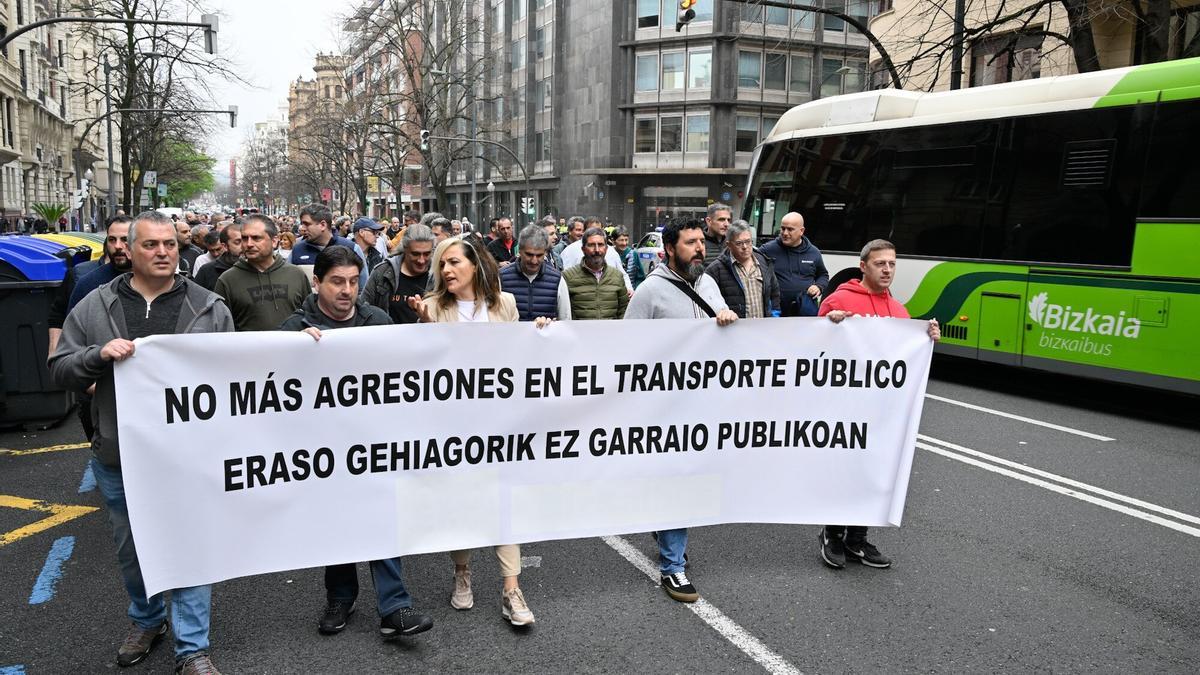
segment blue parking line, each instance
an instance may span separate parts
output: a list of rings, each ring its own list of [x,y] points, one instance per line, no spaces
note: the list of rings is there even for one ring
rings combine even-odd
[[[63,572],[63,566],[70,557],[73,551],[75,540],[74,536],[66,536],[55,541],[51,548],[41,572],[32,590],[29,600],[29,604],[33,605],[45,603],[53,598],[55,593],[55,587]]]
[[[97,485],[91,464],[89,462],[84,471],[78,491],[81,494],[94,490]]]
[[[25,675],[25,669],[23,665],[15,665],[11,666],[0,666],[0,675]]]

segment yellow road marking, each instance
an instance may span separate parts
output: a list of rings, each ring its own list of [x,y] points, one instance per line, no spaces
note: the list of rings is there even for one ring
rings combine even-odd
[[[90,443],[78,443],[74,444],[66,444],[49,446],[40,448],[24,449],[18,449],[0,448],[0,456],[5,455],[19,456],[20,455],[29,455],[45,453],[80,449],[90,447]]]
[[[0,495],[0,507],[6,507],[51,514],[49,516],[30,524],[0,535],[0,547],[17,541],[98,510],[94,507],[73,505],[65,505],[7,495]]]

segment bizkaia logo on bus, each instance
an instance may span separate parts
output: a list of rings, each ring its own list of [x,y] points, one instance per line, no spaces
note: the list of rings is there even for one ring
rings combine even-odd
[[[1112,343],[1093,340],[1091,336],[1114,337],[1137,339],[1140,333],[1141,323],[1137,318],[1129,317],[1122,311],[1115,315],[1098,312],[1089,306],[1080,310],[1070,306],[1051,303],[1047,292],[1041,292],[1031,298],[1028,304],[1028,312],[1031,320],[1045,329],[1077,334],[1077,336],[1060,336],[1043,333],[1039,340],[1039,346],[1044,348],[1107,356],[1112,354]]]

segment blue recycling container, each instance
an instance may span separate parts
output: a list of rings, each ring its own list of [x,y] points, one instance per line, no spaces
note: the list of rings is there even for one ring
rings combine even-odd
[[[55,294],[64,281],[69,265],[88,261],[92,252],[86,247],[70,248],[61,243],[25,235],[0,236],[0,426],[34,423],[47,423],[64,419],[74,404],[74,395],[55,386],[51,380],[46,363],[49,349],[48,313]]]

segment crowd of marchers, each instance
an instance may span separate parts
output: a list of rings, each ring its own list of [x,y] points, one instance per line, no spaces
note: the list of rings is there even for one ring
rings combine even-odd
[[[545,219],[515,232],[510,218],[493,219],[487,234],[437,213],[408,213],[388,221],[336,216],[323,204],[310,204],[293,216],[250,215],[234,219],[187,214],[177,221],[152,210],[132,218],[120,214],[107,223],[104,256],[93,264],[72,268],[50,317],[50,371],[56,383],[80,393],[80,418],[92,447],[91,467],[107,507],[132,626],[117,651],[118,666],[138,664],[169,632],[174,634],[176,671],[190,675],[217,672],[209,653],[211,586],[172,589],[169,607],[163,594],[146,597],[125,501],[112,364],[134,355],[136,339],[157,334],[276,330],[303,331],[319,341],[328,329],[402,323],[524,321],[543,329],[554,321],[686,318],[709,319],[724,327],[743,319],[823,315],[836,323],[855,315],[909,318],[906,309],[889,291],[896,269],[896,248],[884,239],[867,242],[860,253],[860,275],[832,289],[820,250],[807,238],[801,213],[785,214],[776,238],[757,247],[753,228],[721,203],[710,206],[706,218],[673,220],[662,232],[664,260],[646,271],[624,227],[607,228],[596,218]],[[382,637],[412,636],[432,628],[432,618],[416,609],[404,582],[401,558],[369,561]],[[892,562],[866,539],[867,528],[830,525],[819,530],[819,555],[826,565],[840,569],[850,560],[885,569]],[[340,633],[353,613],[359,589],[355,563],[329,566],[324,570],[325,602],[317,623],[320,634]],[[700,595],[687,573],[687,529],[656,531],[662,589],[674,600],[694,603]],[[495,546],[502,579],[498,605],[503,619],[519,627],[534,624],[535,617],[520,587],[520,545]],[[470,550],[449,552],[454,566],[449,601],[456,610],[470,610],[475,602]],[[930,339],[941,338],[936,320],[928,322]]]

